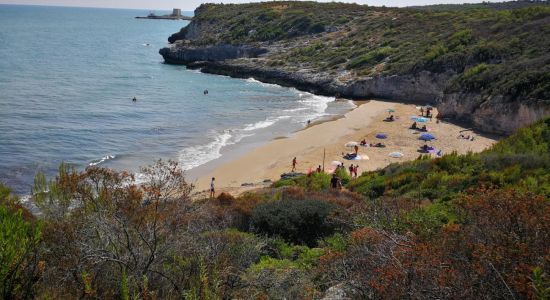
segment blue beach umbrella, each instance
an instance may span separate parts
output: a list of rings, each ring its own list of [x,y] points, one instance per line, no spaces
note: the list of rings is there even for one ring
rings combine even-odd
[[[429,119],[422,117],[416,117],[412,119],[415,120],[417,122],[424,123],[429,121]]]
[[[385,139],[387,138],[387,134],[383,133],[378,133],[377,135],[376,133],[376,138],[381,139]]]
[[[436,139],[436,137],[432,134],[429,133],[426,133],[422,134],[419,138],[420,140],[429,141]]]

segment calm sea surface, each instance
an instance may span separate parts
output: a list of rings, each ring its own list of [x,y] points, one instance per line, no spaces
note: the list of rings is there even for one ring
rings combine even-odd
[[[188,23],[184,21],[152,20],[136,20],[135,15],[148,15],[148,11],[0,5],[0,181],[12,187],[18,194],[29,194],[35,172],[42,171],[51,177],[62,160],[80,169],[94,164],[133,171],[160,158],[177,159],[186,170],[208,163],[213,164],[229,152],[288,134],[302,127],[307,120],[340,113],[349,109],[352,104],[259,82],[204,74],[178,66],[164,65],[158,50],[166,44],[167,37]],[[205,89],[209,90],[209,96],[202,95]],[[135,103],[131,101],[134,96],[139,100]]]

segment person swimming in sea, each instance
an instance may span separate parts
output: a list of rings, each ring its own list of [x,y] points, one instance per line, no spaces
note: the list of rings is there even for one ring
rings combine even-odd
[[[137,102],[137,98],[134,96],[132,100],[133,102]]]
[[[205,95],[208,95],[209,91],[207,89],[203,91],[204,96]]]

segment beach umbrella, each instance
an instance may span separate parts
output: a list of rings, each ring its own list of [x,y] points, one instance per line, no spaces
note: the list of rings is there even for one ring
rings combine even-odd
[[[389,108],[391,109],[387,109],[388,114],[391,113],[395,112],[395,109]]]
[[[352,141],[351,141],[347,143],[346,142],[345,147],[352,148],[358,145],[359,145],[359,143]]]
[[[429,141],[436,139],[436,137],[432,134],[429,133],[426,133],[422,134],[419,138],[420,140]]]
[[[402,158],[404,155],[402,153],[398,152],[393,152],[389,154],[390,157],[397,158]]]
[[[338,161],[333,161],[332,160],[331,165],[335,166],[339,166],[343,163],[342,162]]]
[[[428,118],[420,117],[415,117],[413,120],[417,122],[424,123],[429,121],[429,119]]]
[[[381,139],[386,139],[388,137],[387,134],[383,133],[378,133],[377,135],[376,133],[376,138]]]

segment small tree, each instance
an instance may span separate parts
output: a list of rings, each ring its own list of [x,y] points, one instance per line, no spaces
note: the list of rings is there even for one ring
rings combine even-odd
[[[329,221],[329,215],[335,208],[334,204],[316,200],[282,200],[259,205],[253,210],[252,217],[252,226],[256,232],[276,236],[280,236],[290,242],[304,244],[311,246],[315,245],[317,239],[332,234],[336,227]]]

